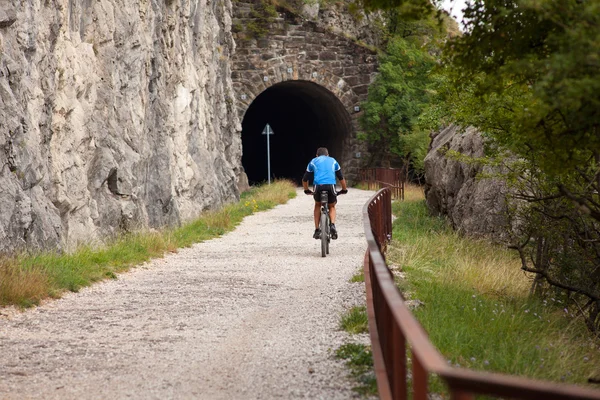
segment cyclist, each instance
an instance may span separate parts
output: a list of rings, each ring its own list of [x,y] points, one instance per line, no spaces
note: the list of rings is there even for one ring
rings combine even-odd
[[[337,202],[337,194],[335,186],[337,176],[343,189],[338,194],[343,194],[347,193],[347,185],[342,173],[341,168],[337,161],[329,155],[327,148],[321,147],[317,149],[316,157],[310,161],[303,177],[302,182],[305,194],[309,195],[313,195],[315,201],[314,210],[314,221],[316,229],[313,235],[314,239],[320,239],[321,235],[321,230],[319,229],[320,211],[320,194],[323,190],[328,192],[328,202],[330,213],[330,221],[331,219],[330,230],[332,239],[337,239],[338,235],[337,230],[335,226],[336,212],[335,206]],[[308,184],[312,177],[314,185],[314,192],[308,188]]]

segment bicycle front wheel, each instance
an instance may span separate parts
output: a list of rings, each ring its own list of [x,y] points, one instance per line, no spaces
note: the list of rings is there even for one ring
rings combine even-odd
[[[321,240],[321,245],[322,257],[326,257],[326,255],[328,252],[328,238],[329,240],[328,233],[327,218],[326,214],[322,211],[320,220]]]

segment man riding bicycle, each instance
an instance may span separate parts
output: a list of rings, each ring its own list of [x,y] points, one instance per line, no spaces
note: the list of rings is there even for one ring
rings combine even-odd
[[[342,174],[341,167],[335,159],[329,156],[328,150],[324,146],[317,149],[316,157],[309,162],[307,169],[302,179],[304,193],[308,195],[313,195],[315,201],[314,210],[314,222],[316,228],[313,237],[320,240],[321,234],[321,230],[319,229],[320,211],[320,194],[323,190],[328,192],[328,203],[331,223],[330,225],[331,239],[337,239],[338,235],[335,225],[336,213],[337,194],[335,186],[337,176],[343,189],[338,194],[343,194],[347,193],[347,184]],[[308,183],[313,177],[314,191],[311,191],[308,187]]]

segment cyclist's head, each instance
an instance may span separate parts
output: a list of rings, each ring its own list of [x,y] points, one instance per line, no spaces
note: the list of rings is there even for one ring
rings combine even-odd
[[[327,148],[323,147],[321,147],[317,149],[317,151],[316,155],[319,156],[329,156]]]

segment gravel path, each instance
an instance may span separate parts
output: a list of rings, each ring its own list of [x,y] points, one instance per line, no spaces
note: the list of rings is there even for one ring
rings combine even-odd
[[[367,341],[366,335],[352,338],[338,328],[340,315],[351,306],[364,303],[364,285],[348,282],[361,265],[366,244],[362,228],[362,207],[373,192],[352,189],[348,195],[341,197],[337,225],[341,237],[332,244],[330,257],[320,257],[320,243],[312,238],[312,198],[298,191],[297,198],[271,210],[247,217],[235,231],[160,259],[154,260],[119,276],[118,280],[104,282],[23,313],[12,313],[1,309],[0,326],[0,399],[42,398],[47,399],[104,399],[108,398],[175,399],[346,399],[355,397],[346,367],[332,355],[336,348],[349,341]]]

